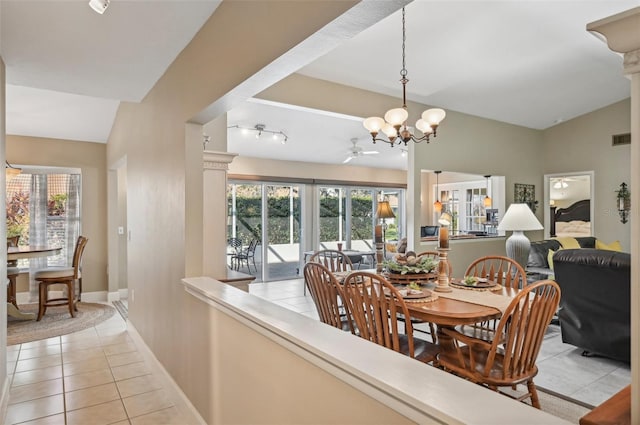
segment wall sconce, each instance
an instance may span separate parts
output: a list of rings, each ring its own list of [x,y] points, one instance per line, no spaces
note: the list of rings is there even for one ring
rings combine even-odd
[[[627,184],[623,182],[620,184],[620,188],[616,191],[617,195],[617,207],[620,217],[622,223],[627,223],[628,219],[628,215],[630,210],[630,193],[627,187]]]

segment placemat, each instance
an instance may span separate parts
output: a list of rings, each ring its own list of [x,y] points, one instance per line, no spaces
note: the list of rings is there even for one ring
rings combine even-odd
[[[512,301],[512,297],[511,297],[485,290],[483,291],[460,289],[456,287],[451,287],[452,292],[440,292],[438,295],[442,297],[476,304],[495,308],[499,310],[503,313]]]

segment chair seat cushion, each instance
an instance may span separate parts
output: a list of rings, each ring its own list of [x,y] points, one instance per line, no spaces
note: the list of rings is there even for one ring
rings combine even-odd
[[[59,267],[54,268],[41,269],[35,272],[34,278],[36,281],[40,279],[68,278],[72,278],[74,274],[74,267],[67,268]]]

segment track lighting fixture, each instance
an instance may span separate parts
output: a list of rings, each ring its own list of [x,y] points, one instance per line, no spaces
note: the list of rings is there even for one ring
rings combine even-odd
[[[286,144],[288,140],[288,136],[282,131],[276,131],[267,129],[265,124],[257,124],[252,127],[245,127],[238,125],[227,126],[228,129],[236,128],[241,130],[243,134],[250,134],[251,132],[255,132],[255,138],[260,139],[263,134],[266,133],[271,134],[273,140],[280,140],[282,144]]]

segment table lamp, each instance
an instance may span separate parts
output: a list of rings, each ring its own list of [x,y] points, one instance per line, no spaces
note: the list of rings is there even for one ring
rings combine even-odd
[[[521,203],[519,204],[511,204],[502,219],[499,223],[497,229],[500,231],[513,231],[512,235],[506,240],[506,250],[507,256],[513,259],[526,270],[530,248],[530,240],[524,235],[523,231],[542,230],[543,226],[540,223],[527,204]]]
[[[389,218],[395,218],[395,214],[394,214],[388,201],[379,201],[377,207],[376,215],[378,219],[382,219],[383,243],[383,248],[384,258],[386,258],[386,228],[387,230],[386,219]]]

